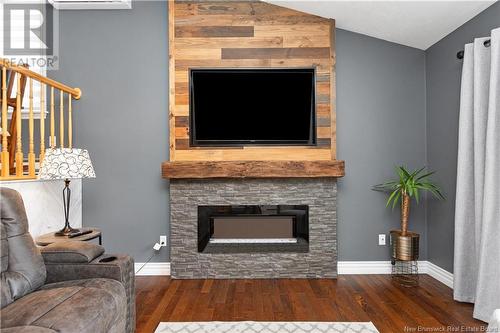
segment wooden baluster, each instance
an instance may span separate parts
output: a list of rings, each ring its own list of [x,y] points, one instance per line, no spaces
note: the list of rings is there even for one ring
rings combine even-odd
[[[16,151],[15,155],[16,169],[16,176],[20,177],[23,176],[23,162],[22,139],[22,125],[21,102],[21,89],[20,91],[21,83],[21,75],[17,75],[17,83],[16,90],[17,90],[16,97],[16,122],[17,134]]]
[[[60,94],[60,120],[59,118],[60,126],[60,147],[63,148],[64,148],[64,93],[61,89]]]
[[[68,94],[68,147],[71,148],[72,148],[72,95],[70,94]]]
[[[33,105],[33,82],[32,78],[29,78],[29,86],[30,90],[29,93],[29,140],[28,163],[28,173],[30,177],[35,177],[35,164],[34,141],[34,128]]]
[[[6,67],[2,67],[2,80],[1,84],[2,94],[2,116],[1,120],[2,124],[1,123],[2,131],[2,141],[1,164],[2,162],[1,175],[3,177],[9,177],[9,154],[7,146],[8,146],[8,126],[7,119],[8,121],[7,106],[7,79],[6,81],[7,72]]]
[[[45,104],[45,93],[44,84],[40,82],[40,93],[41,97],[40,104],[40,149],[39,162],[41,166],[41,164],[44,158],[45,152],[45,137],[44,139],[45,133],[45,108],[44,110]]]
[[[55,114],[54,107],[54,87],[51,87],[51,91],[50,112],[50,138],[49,142],[50,148],[55,148],[55,117],[54,112]]]

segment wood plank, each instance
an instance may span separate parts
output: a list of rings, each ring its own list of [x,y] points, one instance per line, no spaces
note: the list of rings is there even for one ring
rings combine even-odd
[[[175,6],[176,6],[174,1],[168,1],[168,26],[169,32],[168,36],[169,48],[169,78],[168,76],[169,83],[169,87],[168,91],[169,97],[169,156],[170,160],[175,160],[175,153],[176,149],[175,144],[175,134],[172,130],[175,125],[173,116],[175,108],[175,85],[177,81],[177,76],[175,70],[175,36],[174,38],[175,24],[174,25],[175,17],[174,15],[175,11]]]
[[[196,60],[217,59],[221,59],[221,49],[217,49],[213,48],[209,49],[204,49],[198,48],[200,49],[180,48],[175,48],[176,55],[176,59],[183,60]]]
[[[314,37],[318,38],[321,37],[329,38],[330,34],[329,30],[331,25],[327,24],[308,25],[304,24],[292,24],[290,25],[282,25],[262,26],[256,25],[254,29],[254,33],[255,37],[266,37],[279,36],[284,37],[288,36],[293,37],[305,36]]]
[[[175,130],[175,135],[176,139],[180,138],[189,139],[189,128],[187,127],[176,127]],[[329,128],[328,129],[329,131]]]
[[[317,117],[330,117],[330,114],[331,106],[326,104],[320,104],[316,106],[316,111]]]
[[[330,117],[317,117],[316,124],[316,126],[321,127],[330,127],[331,123],[331,121]]]
[[[317,72],[316,78],[316,82],[330,82],[331,78],[331,74],[329,72],[327,73],[323,73]]]
[[[336,29],[335,31],[336,24],[335,20],[330,20],[330,41],[331,39],[330,54],[331,67],[330,74],[330,89],[328,93],[330,96],[331,118],[331,156],[332,159],[336,159],[336,55],[335,51]]]
[[[277,66],[300,67],[315,67],[316,69],[317,75],[330,75],[330,69],[331,71],[329,59],[325,58],[321,59],[315,59],[309,58],[307,59],[271,59],[270,62],[272,67]]]
[[[330,95],[328,94],[317,94],[316,97],[316,103],[319,104],[329,104],[331,103],[330,99]]]
[[[250,67],[272,67],[271,59],[234,59],[226,60],[222,59],[216,60],[209,60],[177,60],[175,66],[175,71],[186,71],[190,68],[198,68],[202,67],[215,68],[227,68]]]
[[[171,72],[175,73],[175,83],[180,82],[188,82],[188,72],[184,70],[183,72],[182,70],[180,71],[176,70]],[[175,85],[176,84],[172,85],[175,86]]]
[[[330,82],[318,82],[316,85],[316,92],[317,94],[326,95],[330,95],[331,91],[330,86]]]
[[[219,26],[254,26],[256,22],[255,16],[247,15],[188,15],[176,15],[175,22],[176,27],[189,26],[209,26],[214,25],[214,21]]]
[[[320,138],[330,138],[331,136],[331,130],[330,126],[326,127],[317,127],[317,137]]]
[[[247,2],[241,2],[241,3],[233,1],[225,3],[223,2],[199,3],[193,4],[196,8],[196,12],[200,15],[252,15],[253,11],[251,3]]]
[[[190,142],[189,137],[187,138],[179,138],[175,141],[178,141],[178,144],[182,145],[182,150],[188,150],[194,154],[198,151],[206,151],[213,152],[213,149],[205,147],[194,146],[190,146]],[[245,148],[241,146],[238,147],[228,146],[226,147],[217,147],[217,152],[225,150],[226,151],[242,150]]]
[[[233,48],[264,47],[283,47],[283,37],[266,37],[252,38],[230,37],[222,38],[224,37],[218,37],[216,38],[207,38],[203,39],[199,38],[176,38],[176,49],[180,50],[187,49],[210,49]]]
[[[175,82],[175,89],[176,93],[181,94],[186,94],[188,91],[188,86],[189,88],[188,82]]]
[[[263,2],[257,1],[199,1],[190,3],[186,6],[182,7],[182,2],[178,2],[179,10],[179,15],[207,15],[211,16],[226,15],[248,15],[260,17],[272,15],[279,15],[285,17],[298,15],[301,16],[307,15],[304,13],[278,6],[273,6]]]
[[[194,3],[184,3],[181,1],[175,1],[175,17],[188,16],[193,16],[198,14],[197,9],[197,8]]]
[[[175,127],[189,127],[189,117],[183,116],[179,116],[175,117]]]
[[[185,104],[187,105],[175,105],[172,115],[177,117],[178,116],[189,116],[189,105]]]
[[[254,26],[179,26],[175,26],[175,38],[184,37],[196,37],[200,38],[219,37],[254,37]]]
[[[217,17],[224,16],[249,16],[261,18],[272,18],[276,16],[281,17],[284,22],[291,24],[295,23],[294,18],[298,17],[300,22],[309,19],[313,23],[323,23],[328,20],[319,16],[304,13],[299,11],[278,6],[274,6],[260,1],[204,1],[206,0],[197,1],[187,0],[189,1],[179,0],[175,2],[180,16],[213,16]]]
[[[189,149],[189,139],[184,138],[178,139],[176,137],[175,142],[176,151],[177,150],[185,150]]]
[[[239,68],[238,67],[316,67],[316,80],[319,82],[330,82],[330,63],[327,57],[324,59],[222,59],[218,60],[210,59],[205,60],[193,59],[178,59],[175,63],[175,70],[179,72],[187,71],[189,68],[206,67]],[[187,73],[183,73],[186,75],[185,83],[187,80]]]
[[[344,161],[338,161],[333,161],[234,161],[208,161],[202,162],[182,161],[164,162],[162,165],[162,177],[170,179],[229,178],[277,178],[281,177],[292,178],[297,178],[340,177],[344,176]]]
[[[201,15],[195,15],[183,13],[182,15],[176,15],[175,22],[176,26],[208,26],[215,23],[221,26],[263,26],[293,24],[324,24],[328,19],[306,14],[296,15],[263,15],[259,16],[255,15],[235,14],[229,15],[223,14]]]
[[[328,58],[330,53],[330,48],[319,48],[315,47],[307,48],[302,48],[299,47],[295,48],[222,48],[222,59],[264,59],[297,58],[301,59],[314,58],[312,59],[321,58]]]
[[[292,36],[288,35],[284,36],[282,41],[283,47],[330,47],[330,41],[328,37],[322,36],[317,37],[315,36]]]
[[[175,94],[175,105],[188,105],[189,103],[189,95],[187,94]]]
[[[221,161],[256,160],[289,160],[296,161],[319,160],[331,160],[331,153],[329,148],[325,149],[317,146],[314,147],[301,148],[289,147],[282,147],[278,148],[272,147],[267,148],[263,147],[258,148],[230,149],[192,149],[188,150],[176,151],[176,161]]]
[[[331,142],[331,138],[317,138],[317,146],[321,148],[325,148],[329,149],[330,147]]]

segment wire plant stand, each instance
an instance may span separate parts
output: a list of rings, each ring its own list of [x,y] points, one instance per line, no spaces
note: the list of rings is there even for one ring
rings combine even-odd
[[[413,287],[419,285],[418,265],[418,261],[405,261],[393,259],[391,262],[392,266],[391,275],[392,279],[399,284],[406,287]]]

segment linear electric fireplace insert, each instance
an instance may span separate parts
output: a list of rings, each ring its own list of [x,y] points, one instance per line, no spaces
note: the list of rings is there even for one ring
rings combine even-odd
[[[308,214],[308,205],[226,205],[224,206],[198,206],[198,252],[217,253],[258,252],[307,252],[309,239]]]

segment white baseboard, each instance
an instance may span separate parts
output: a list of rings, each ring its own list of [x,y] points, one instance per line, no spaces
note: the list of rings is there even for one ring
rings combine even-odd
[[[168,262],[150,262],[145,264],[143,263],[135,263],[135,267],[134,268],[136,277],[137,276],[169,276],[170,274],[170,263]]]
[[[338,275],[349,274],[391,274],[391,261],[338,261]],[[419,269],[419,274],[427,274],[451,288],[453,288],[453,274],[428,261],[418,261]]]
[[[444,284],[453,289],[453,274],[434,264],[428,261],[427,262],[427,274]]]
[[[391,261],[338,261],[338,275],[353,274],[362,274],[366,275],[371,274],[391,274]],[[427,274],[451,288],[453,288],[453,274],[428,261],[419,261],[419,273],[423,274]],[[135,268],[136,276],[152,276],[157,275],[170,276],[170,262],[153,262],[151,263],[135,263]]]
[[[339,261],[337,267],[339,275],[346,274],[391,274],[391,261]]]

